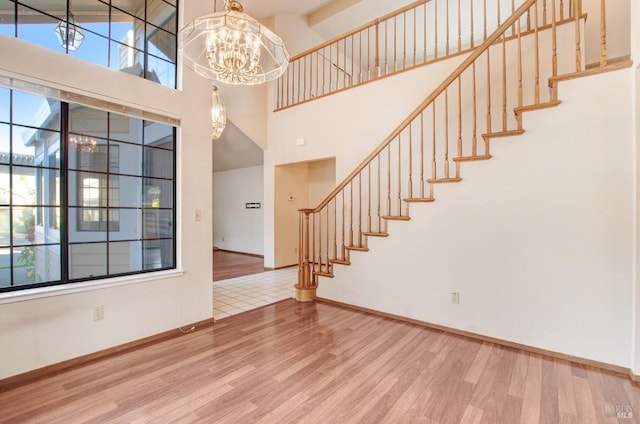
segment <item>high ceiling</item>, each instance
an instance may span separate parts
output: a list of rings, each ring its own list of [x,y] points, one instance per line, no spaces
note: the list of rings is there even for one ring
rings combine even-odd
[[[393,11],[413,2],[415,0],[273,0],[269,1],[261,0],[239,0],[243,6],[246,13],[257,18],[266,18],[279,15],[296,15],[307,16],[312,27],[318,34],[325,38],[333,38],[369,21]],[[219,6],[224,4],[224,0],[217,0]]]
[[[244,8],[244,12],[256,18],[262,19],[285,14],[306,16],[313,30],[325,39],[330,39],[412,2],[411,0],[262,0],[239,0]],[[228,120],[228,125],[221,139],[214,143],[214,155],[213,168],[214,172],[259,165],[262,165],[262,149]],[[217,10],[224,6],[224,0],[217,0],[216,6]]]
[[[331,37],[338,35],[351,29],[356,26],[410,3],[412,0],[268,0],[239,0],[248,15],[262,19],[280,15],[293,15],[308,16],[314,29],[319,29],[320,36],[331,33]],[[31,7],[58,15],[65,13],[65,0],[28,0],[27,4]],[[75,13],[79,16],[101,13],[105,11],[104,5],[93,0],[73,0],[72,6]],[[144,3],[144,0],[113,0],[113,4],[123,10],[131,12],[139,10]],[[224,8],[224,0],[190,0],[208,2],[220,11]],[[12,3],[0,1],[0,12]],[[24,9],[23,13],[28,13],[28,9]]]
[[[371,21],[377,17],[410,3],[413,0],[244,0],[239,0],[247,14],[259,19],[265,19],[273,16],[286,15],[305,16],[315,32],[325,39],[330,39],[366,22]],[[221,140],[214,144],[214,172],[237,168],[260,165],[263,157],[262,149],[230,122]],[[73,0],[73,8],[80,22],[102,11],[96,9],[98,3],[94,0]],[[63,0],[29,0],[28,5],[60,15],[64,14]],[[113,4],[125,10],[136,10],[144,4],[144,0],[112,0]],[[219,11],[224,7],[224,0],[181,0],[211,2]],[[0,1],[0,14],[4,2]]]
[[[254,166],[259,166],[263,164],[263,150],[241,131],[229,120],[227,120],[227,125],[220,139],[213,142],[213,172],[218,172]]]
[[[267,1],[263,0],[240,0],[240,3],[243,5],[245,12],[257,18],[265,18],[276,15],[288,14],[297,15],[306,15],[329,3],[331,3],[335,0],[271,0]],[[224,0],[217,0],[219,6],[224,3]]]

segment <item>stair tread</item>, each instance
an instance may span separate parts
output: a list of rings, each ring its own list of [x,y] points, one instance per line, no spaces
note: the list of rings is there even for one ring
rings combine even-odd
[[[419,203],[434,202],[435,200],[435,198],[406,198],[402,200],[406,201],[404,202],[413,203],[411,202]]]
[[[354,246],[346,246],[344,247],[348,250],[361,251],[366,252],[370,250],[366,247]]]
[[[383,219],[388,220],[402,220],[407,221],[411,219],[409,216],[382,216]]]
[[[362,234],[366,236],[383,237],[388,237],[389,235],[388,233],[384,232],[363,232]]]
[[[565,74],[549,78],[549,86],[552,87],[555,82],[569,80],[597,74],[601,73],[614,71],[631,67],[633,63],[630,59],[624,57],[617,60],[609,60],[608,64],[604,66],[591,67],[583,71]]]
[[[313,273],[316,274],[314,275],[321,276],[330,278],[334,278],[334,274],[332,273],[321,271],[317,271]]]
[[[350,265],[350,261],[346,260],[338,259],[333,259],[329,261],[330,263],[335,264],[346,265]]]
[[[514,108],[514,112],[517,114],[524,112],[542,109],[558,106],[561,102],[558,100],[554,101],[544,102],[541,103],[523,106]]]
[[[458,177],[455,177],[451,178],[441,178],[431,179],[425,180],[429,183],[449,183],[458,182],[462,181],[462,178]]]
[[[492,157],[489,153],[485,155],[465,156],[453,158],[453,162],[457,162],[476,161],[487,160],[491,158]]]
[[[495,132],[488,133],[482,134],[483,137],[487,137],[491,138],[496,137],[506,137],[511,136],[520,135],[524,133],[524,129],[518,129],[514,130],[511,130]]]

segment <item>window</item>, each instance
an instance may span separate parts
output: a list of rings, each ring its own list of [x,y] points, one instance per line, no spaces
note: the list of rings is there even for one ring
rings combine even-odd
[[[83,209],[81,214],[78,214],[78,231],[119,231],[119,214],[117,209],[109,211],[108,208],[117,208],[119,204],[119,178],[110,176],[106,174],[86,174],[81,174],[79,181],[78,193],[80,198],[79,202]],[[109,145],[97,145],[90,151],[76,151],[77,159],[80,169],[97,169],[106,168],[106,162],[110,160],[109,169],[117,171],[119,164],[118,146],[112,146],[109,154]],[[105,163],[104,167],[96,164]]]
[[[0,33],[35,43],[47,48],[150,80],[172,88],[176,87],[176,66],[178,7],[176,0],[85,0],[81,1],[55,0],[44,1],[26,0],[0,0]],[[71,49],[65,37],[60,39],[56,32],[59,25],[71,35],[76,28],[82,40],[77,50],[71,43]],[[75,20],[75,28],[72,21],[66,18],[68,9]]]
[[[0,292],[52,285],[175,268],[175,127],[76,104],[71,104],[0,87]]]

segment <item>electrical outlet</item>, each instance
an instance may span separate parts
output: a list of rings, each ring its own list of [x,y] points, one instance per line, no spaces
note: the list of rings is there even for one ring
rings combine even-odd
[[[104,306],[102,305],[97,305],[93,307],[93,321],[97,321],[105,319],[104,318]]]
[[[454,304],[459,304],[460,297],[460,293],[458,292],[452,292],[451,295],[451,303]]]

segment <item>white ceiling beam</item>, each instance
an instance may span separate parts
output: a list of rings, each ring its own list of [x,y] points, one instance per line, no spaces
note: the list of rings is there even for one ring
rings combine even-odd
[[[331,18],[337,14],[350,7],[356,4],[361,2],[363,0],[333,0],[310,13],[306,16],[308,25],[311,27]]]

